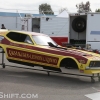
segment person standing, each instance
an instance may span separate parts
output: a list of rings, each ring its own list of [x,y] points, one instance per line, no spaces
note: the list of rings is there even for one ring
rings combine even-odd
[[[1,26],[1,29],[6,29],[3,23]]]

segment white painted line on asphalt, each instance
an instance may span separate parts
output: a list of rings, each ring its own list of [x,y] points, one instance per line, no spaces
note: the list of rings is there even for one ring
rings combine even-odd
[[[100,92],[96,92],[98,93],[86,94],[85,96],[92,100],[100,100]]]
[[[85,96],[92,100],[100,100],[100,90],[96,89],[98,88],[93,87],[91,88],[97,91],[98,92],[90,94],[86,94]]]
[[[99,92],[100,92],[100,90],[96,89],[98,88],[93,87],[91,88]]]

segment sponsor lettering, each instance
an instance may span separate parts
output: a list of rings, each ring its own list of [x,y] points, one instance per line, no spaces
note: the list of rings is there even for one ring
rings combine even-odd
[[[44,55],[40,54],[32,53],[24,51],[12,49],[7,48],[7,52],[9,57],[19,58],[22,59],[34,61],[46,63],[51,64],[57,65],[58,61],[58,58]]]

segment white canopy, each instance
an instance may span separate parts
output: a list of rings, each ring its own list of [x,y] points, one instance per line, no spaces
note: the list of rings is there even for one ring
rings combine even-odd
[[[68,12],[65,10],[63,12],[56,16],[57,17],[61,17],[68,18],[69,16]]]

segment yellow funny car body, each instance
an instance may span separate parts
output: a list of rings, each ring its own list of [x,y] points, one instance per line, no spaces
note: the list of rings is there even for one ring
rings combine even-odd
[[[34,67],[36,65],[43,67],[45,69],[60,71],[61,71],[61,67],[66,67],[78,68],[80,72],[88,74],[100,73],[100,55],[98,54],[86,51],[69,48],[62,47],[58,45],[48,36],[40,33],[28,32],[22,31],[4,30],[0,30],[0,46],[4,51],[8,60],[8,61],[25,65],[33,66]]]

